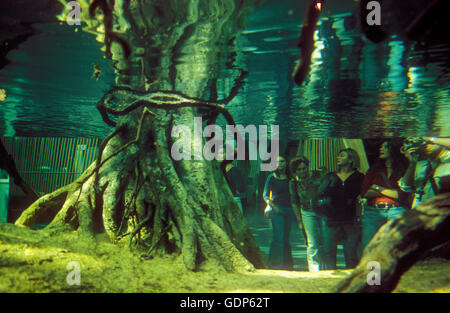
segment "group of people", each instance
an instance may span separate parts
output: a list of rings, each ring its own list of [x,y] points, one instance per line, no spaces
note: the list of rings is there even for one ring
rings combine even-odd
[[[269,253],[268,266],[273,269],[292,270],[294,266],[290,243],[290,235],[291,225],[296,222],[305,235],[307,243],[307,259],[309,271],[332,270],[337,268],[336,259],[338,245],[342,243],[346,267],[355,268],[365,248],[382,225],[437,194],[449,191],[450,177],[449,138],[418,138],[405,140],[395,139],[386,140],[379,149],[378,159],[371,166],[365,175],[359,171],[360,161],[358,153],[350,147],[339,152],[336,159],[337,168],[336,172],[310,171],[308,158],[298,157],[288,162],[287,157],[279,156],[276,171],[267,177],[263,197],[266,202],[272,225],[273,237]]]

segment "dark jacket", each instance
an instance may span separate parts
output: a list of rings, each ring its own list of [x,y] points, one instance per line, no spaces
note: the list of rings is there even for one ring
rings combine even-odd
[[[359,196],[364,175],[357,170],[344,181],[343,183],[336,173],[328,173],[323,179],[319,187],[318,193],[314,200],[315,206],[315,210],[329,219],[344,221],[354,221],[357,215],[357,197]],[[328,203],[328,205],[322,206],[318,205],[322,202]]]

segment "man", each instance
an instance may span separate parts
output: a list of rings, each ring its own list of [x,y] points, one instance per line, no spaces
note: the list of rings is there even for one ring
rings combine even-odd
[[[413,208],[428,199],[433,197],[438,194],[450,191],[450,138],[435,138],[426,137],[422,138],[413,138],[406,141],[401,151],[410,162],[407,170],[404,176],[399,181],[400,188],[404,191],[414,194],[414,199],[412,205]]]

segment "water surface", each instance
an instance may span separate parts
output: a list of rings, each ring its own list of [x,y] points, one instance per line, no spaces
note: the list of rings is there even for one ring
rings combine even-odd
[[[280,125],[281,137],[290,139],[334,137],[369,138],[378,137],[432,135],[450,136],[449,119],[450,108],[449,71],[450,44],[444,42],[424,48],[417,44],[394,36],[381,44],[373,44],[359,32],[352,14],[355,8],[353,1],[343,1],[340,7],[333,3],[323,14],[315,34],[316,42],[310,74],[302,86],[296,86],[290,76],[299,54],[297,44],[304,13],[304,1],[270,1],[258,8],[248,17],[246,27],[229,46],[212,48],[223,52],[222,76],[217,80],[219,96],[226,96],[240,70],[249,71],[244,85],[228,107],[239,125]],[[104,137],[111,129],[102,120],[94,105],[114,84],[114,73],[111,62],[106,60],[95,37],[72,26],[57,24],[35,25],[42,33],[32,37],[7,56],[12,63],[0,70],[0,88],[7,90],[8,98],[0,104],[0,134],[8,136]],[[93,67],[97,62],[103,70],[98,82],[92,77]],[[193,59],[183,55],[175,62],[188,62]]]

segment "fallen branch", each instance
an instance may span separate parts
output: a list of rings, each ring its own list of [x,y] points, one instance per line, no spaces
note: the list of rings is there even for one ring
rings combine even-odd
[[[345,279],[336,287],[335,292],[354,292],[383,293],[392,292],[396,287],[402,275],[431,250],[444,244],[450,242],[450,193],[433,197],[416,208],[389,222],[382,226],[364,251],[363,257],[358,265],[353,271],[350,276]],[[379,273],[374,273],[377,277],[379,284],[370,280],[371,269],[367,268],[370,262],[376,261],[379,265]]]

